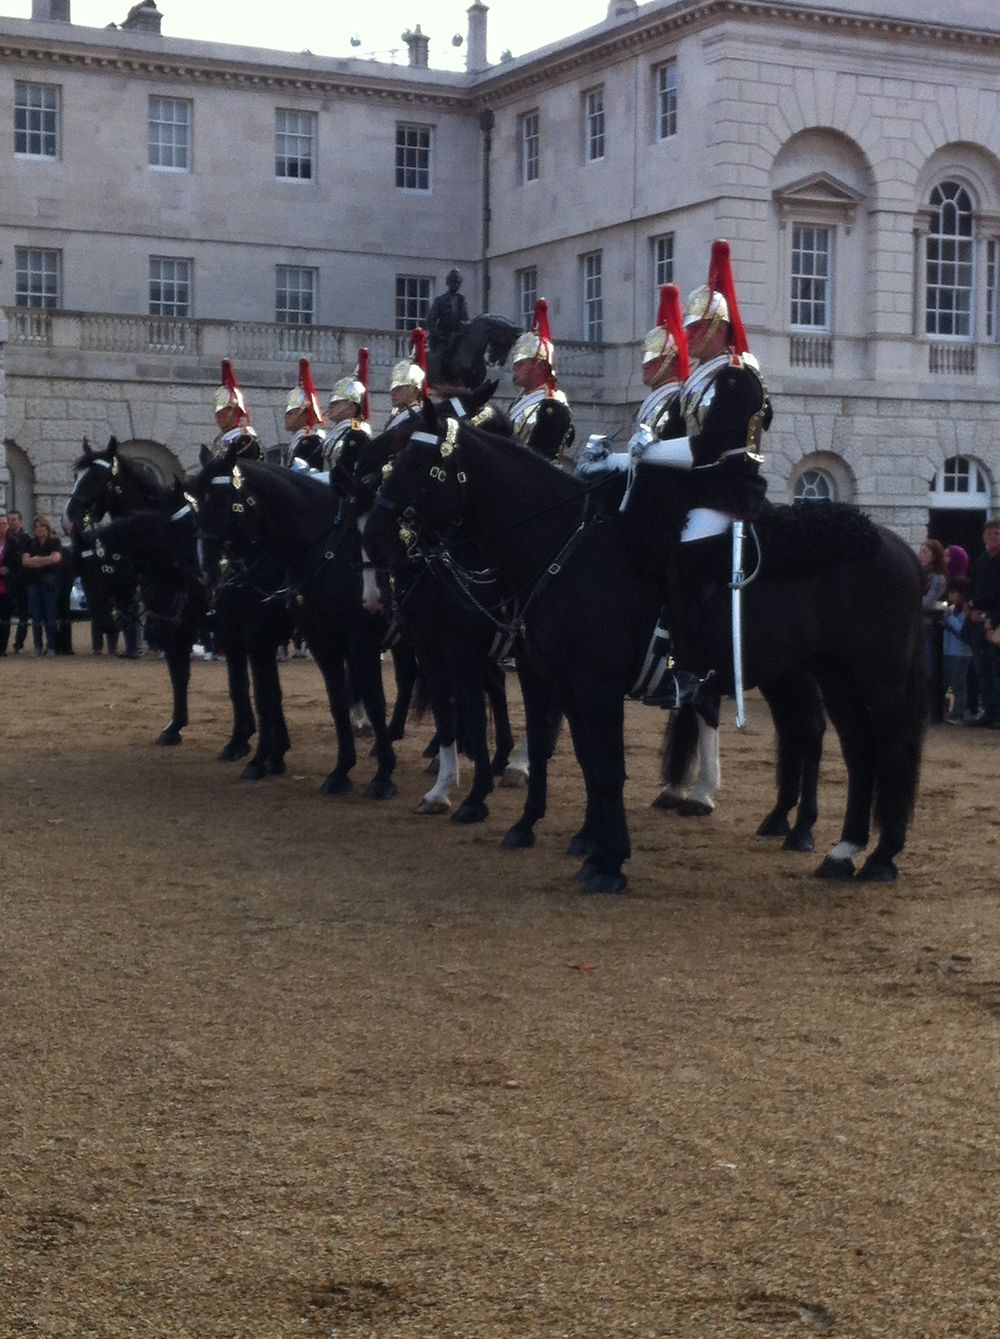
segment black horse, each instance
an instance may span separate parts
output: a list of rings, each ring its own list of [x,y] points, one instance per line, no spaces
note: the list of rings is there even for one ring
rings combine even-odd
[[[428,384],[432,386],[445,386],[472,389],[477,387],[486,379],[488,366],[503,365],[520,331],[516,325],[503,316],[485,313],[475,317],[452,334],[444,348],[429,355],[427,372]]]
[[[343,794],[351,789],[350,773],[357,761],[347,678],[360,697],[373,730],[378,770],[365,792],[366,798],[385,799],[395,796],[395,753],[389,737],[381,672],[381,649],[386,632],[385,617],[367,612],[362,603],[362,561],[360,536],[355,520],[329,485],[279,466],[238,459],[232,453],[207,463],[190,487],[198,504],[198,537],[200,562],[211,587],[235,571],[249,572],[261,565],[277,565],[285,575],[282,588],[271,592],[274,601],[295,600],[299,607],[300,625],[324,680],[338,739],[338,758],[322,787],[324,794]]]
[[[623,697],[636,679],[661,602],[661,589],[651,566],[638,561],[622,521],[590,505],[588,487],[533,455],[452,420],[441,424],[427,411],[427,433],[416,433],[386,479],[366,532],[366,542],[378,545],[378,531],[411,513],[442,529],[463,519],[519,610],[517,620],[531,664],[556,691],[569,723],[587,789],[587,816],[573,848],[587,855],[579,878],[589,892],[618,892],[626,885],[621,865],[631,852],[624,809]],[[756,580],[745,593],[745,661],[747,685],[769,684],[795,672],[814,675],[842,744],[850,784],[842,838],[821,867],[827,875],[852,876],[852,857],[868,843],[873,806],[880,826],[879,841],[858,876],[869,881],[896,878],[894,858],[903,847],[916,792],[922,740],[922,666],[920,656],[920,580],[914,556],[898,537],[880,529],[873,552],[804,575]],[[728,691],[724,666],[731,661],[728,591],[714,594],[697,612],[720,671],[719,691]],[[529,829],[540,815],[529,787],[529,802],[519,823]]]
[[[81,568],[91,611],[105,612],[114,627],[121,627],[133,593],[138,589],[144,610],[144,628],[147,644],[163,652],[169,670],[173,694],[172,716],[156,742],[164,746],[180,744],[188,719],[187,699],[192,647],[205,628],[208,607],[196,560],[194,514],[179,482],[170,490],[160,510],[136,512],[81,534]]]
[[[225,659],[233,720],[231,735],[219,754],[220,761],[232,761],[247,757],[257,724],[250,696],[250,680],[252,674],[260,726],[257,750],[241,775],[249,781],[284,771],[284,756],[290,745],[284,717],[276,659],[276,648],[290,639],[291,617],[286,607],[278,602],[263,602],[253,583],[280,585],[281,573],[260,570],[245,585],[229,584],[214,610],[214,622]],[[64,512],[64,526],[71,534],[94,524],[106,515],[116,518],[141,510],[158,510],[169,502],[169,493],[146,468],[122,455],[113,436],[104,451],[94,452],[85,441],[83,454],[76,463],[77,480]]]

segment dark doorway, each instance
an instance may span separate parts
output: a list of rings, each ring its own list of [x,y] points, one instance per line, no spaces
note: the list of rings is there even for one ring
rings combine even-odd
[[[946,546],[957,545],[965,549],[971,560],[983,551],[982,534],[987,514],[985,510],[977,509],[931,509],[929,513],[928,536],[937,540]]]

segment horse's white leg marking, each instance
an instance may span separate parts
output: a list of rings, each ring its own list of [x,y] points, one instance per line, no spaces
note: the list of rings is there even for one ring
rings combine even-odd
[[[702,718],[698,715],[698,769],[695,780],[688,793],[688,800],[704,804],[711,809],[715,808],[713,797],[720,785],[721,777],[719,755],[719,731],[706,723]]]
[[[517,788],[526,784],[529,775],[528,747],[526,737],[521,740],[509,762],[499,783],[501,787]]]
[[[436,783],[424,796],[418,808],[418,813],[431,814],[446,812],[451,807],[450,803],[449,792],[458,786],[460,778],[457,743],[439,747],[438,755],[439,765]]]
[[[866,848],[855,843],[848,841],[839,841],[831,850],[826,858],[829,860],[854,860],[852,859]]]

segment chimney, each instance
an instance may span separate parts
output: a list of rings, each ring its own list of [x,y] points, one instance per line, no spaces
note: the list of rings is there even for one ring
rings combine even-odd
[[[487,49],[487,22],[488,6],[482,3],[482,0],[475,0],[467,11],[468,19],[468,26],[466,54],[466,70],[471,73],[478,73],[488,68]]]
[[[32,0],[32,11],[31,16],[33,21],[48,22],[71,22],[70,13],[70,0]]]
[[[155,0],[140,0],[137,4],[133,5],[121,26],[121,30],[160,34],[161,30],[162,15],[156,8]]]
[[[402,34],[402,39],[407,45],[409,52],[409,66],[416,68],[427,68],[429,60],[428,52],[429,48],[429,38],[422,33],[420,25],[418,23],[413,31],[409,30]]]
[[[608,20],[634,17],[638,12],[638,0],[610,0],[607,15]]]

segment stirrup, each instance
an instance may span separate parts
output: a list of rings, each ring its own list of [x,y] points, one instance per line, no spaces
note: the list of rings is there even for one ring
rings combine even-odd
[[[664,676],[654,692],[642,698],[643,704],[671,710],[675,710],[686,705],[698,705],[703,699],[705,687],[713,676],[713,671],[703,677],[689,671],[678,669]]]

